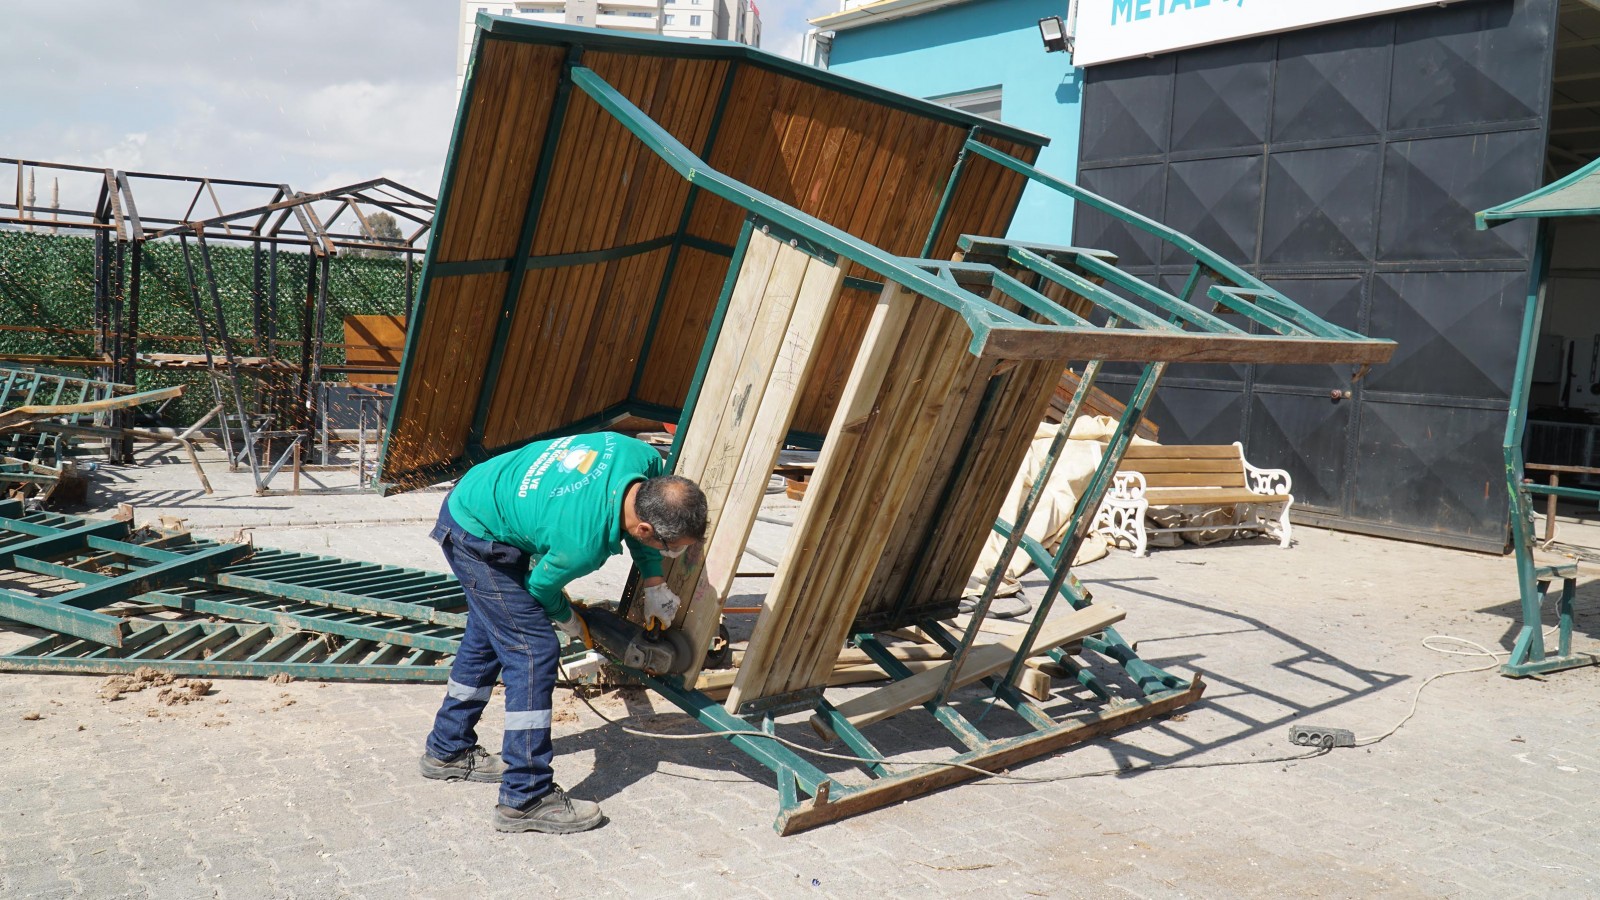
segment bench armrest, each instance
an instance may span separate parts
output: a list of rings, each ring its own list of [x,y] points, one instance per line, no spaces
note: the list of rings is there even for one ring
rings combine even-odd
[[[1253,493],[1267,495],[1292,493],[1292,480],[1290,475],[1285,469],[1269,469],[1255,467],[1243,458],[1242,444],[1235,442],[1235,446],[1240,446],[1240,457],[1246,476],[1246,487]]]
[[[1146,491],[1146,482],[1142,473],[1130,470],[1119,470],[1114,474],[1113,483],[1106,495],[1107,499],[1127,501],[1136,501],[1144,498]]]

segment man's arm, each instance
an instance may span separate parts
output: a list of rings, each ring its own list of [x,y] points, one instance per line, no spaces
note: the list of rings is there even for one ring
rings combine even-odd
[[[624,534],[624,543],[641,575],[643,587],[663,582],[662,556],[656,548],[649,547],[632,536]]]
[[[548,553],[530,569],[526,582],[527,591],[545,611],[552,622],[566,622],[572,615],[571,605],[566,597],[563,589],[565,585],[584,573],[570,571],[558,564],[557,554]]]

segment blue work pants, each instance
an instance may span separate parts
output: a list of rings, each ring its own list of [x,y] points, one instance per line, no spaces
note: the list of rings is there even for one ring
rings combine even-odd
[[[524,587],[530,561],[524,550],[469,534],[452,517],[445,501],[431,536],[440,544],[447,562],[463,587],[468,607],[466,630],[451,668],[446,695],[425,746],[429,756],[446,760],[478,744],[475,730],[498,676],[505,684],[505,712],[502,754],[506,767],[499,795],[499,804],[520,809],[551,792],[553,786],[551,724],[553,692],[558,673],[559,643],[546,612]]]

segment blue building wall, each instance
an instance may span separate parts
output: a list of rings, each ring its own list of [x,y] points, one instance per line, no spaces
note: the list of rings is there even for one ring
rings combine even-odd
[[[1077,169],[1080,122],[1080,76],[1067,53],[1046,53],[1038,32],[1038,19],[1066,13],[1065,0],[972,0],[966,3],[906,18],[837,32],[831,51],[829,70],[913,96],[932,98],[1000,87],[1004,122],[1051,138],[1036,164],[1042,171],[1073,181]],[[1008,236],[1021,240],[1069,245],[1072,233],[1072,205],[1069,199],[1040,185],[1028,185]]]

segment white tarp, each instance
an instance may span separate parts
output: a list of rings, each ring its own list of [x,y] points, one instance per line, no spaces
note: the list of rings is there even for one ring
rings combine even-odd
[[[1080,416],[1075,424],[1025,532],[1048,550],[1054,551],[1065,535],[1077,498],[1095,472],[1117,421],[1106,417]],[[1000,514],[1006,520],[1015,521],[1025,499],[1042,470],[1058,427],[1047,423],[1038,426],[1027,456],[1019,470]],[[968,595],[980,594],[1003,549],[1005,539],[992,532],[965,590]],[[1073,565],[1082,565],[1105,556],[1107,552],[1106,540],[1097,534],[1091,534],[1077,552]],[[1017,578],[1032,566],[1032,561],[1019,548],[1007,567],[1005,593],[1015,593]],[[1150,443],[1142,438],[1134,437],[1137,443]]]
[[[1416,8],[1442,5],[1460,0],[1077,0],[1074,63],[1082,67],[1271,33]]]

